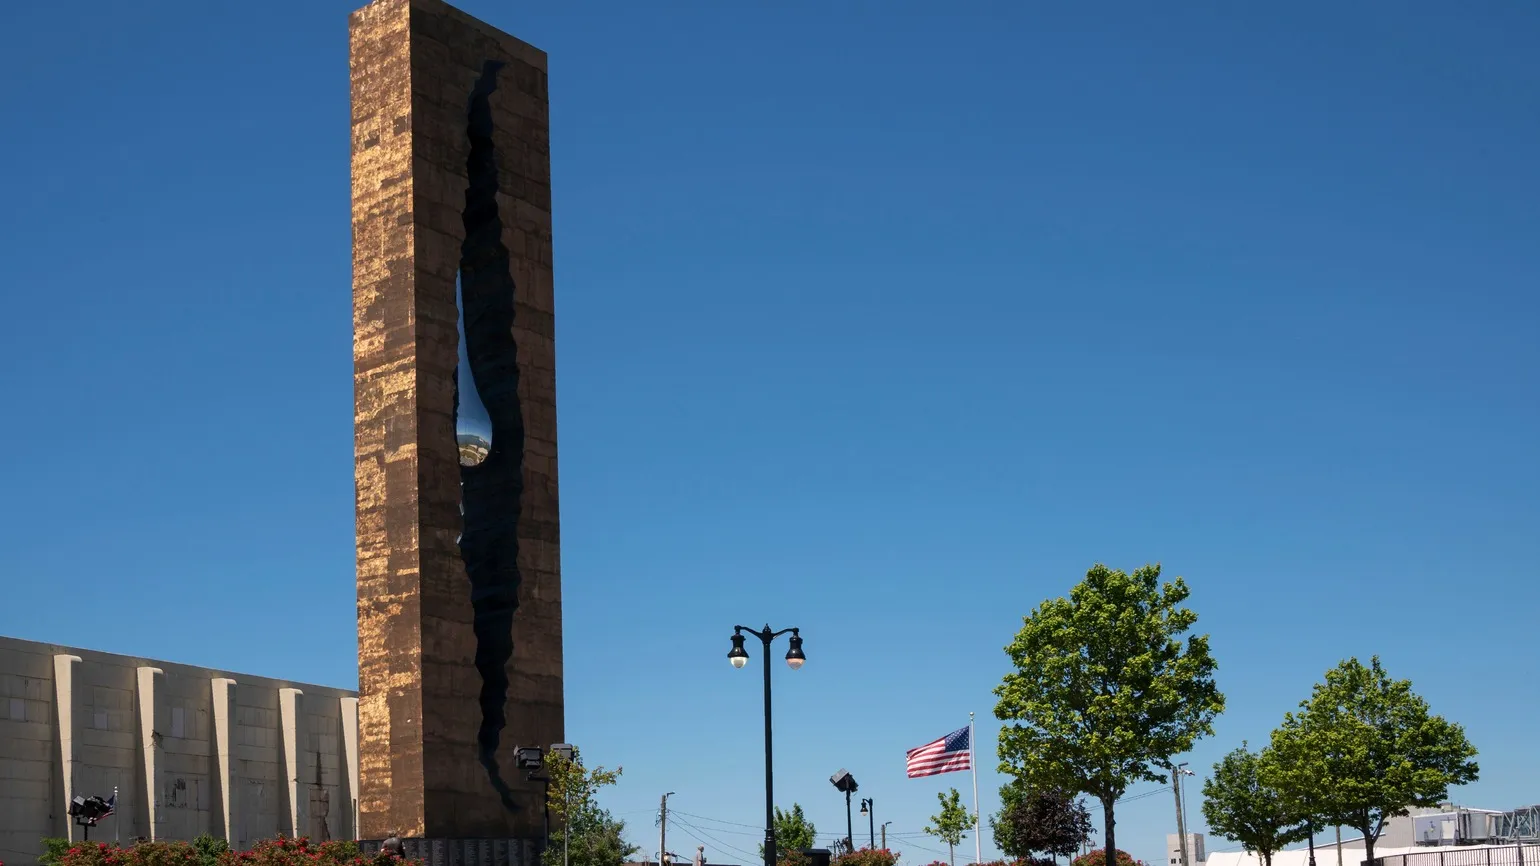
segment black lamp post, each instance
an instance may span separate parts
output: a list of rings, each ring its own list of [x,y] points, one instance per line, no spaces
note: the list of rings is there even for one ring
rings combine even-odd
[[[873,799],[864,797],[861,801],[860,813],[867,816],[869,820],[869,848],[875,849],[875,833],[874,812]]]
[[[766,796],[766,831],[764,847],[765,866],[776,866],[777,856],[774,823],[773,788],[772,705],[770,650],[771,643],[778,636],[791,633],[790,646],[784,660],[793,671],[801,668],[805,661],[799,631],[796,627],[773,632],[767,623],[762,631],[739,625],[735,626],[728,658],[733,667],[741,669],[748,663],[749,655],[744,647],[745,633],[760,638],[764,647],[765,778]]]
[[[858,784],[852,775],[843,768],[829,779],[835,787],[845,795],[847,810],[847,835],[845,839],[846,844],[853,850],[853,829],[851,813],[851,794],[858,790]]]

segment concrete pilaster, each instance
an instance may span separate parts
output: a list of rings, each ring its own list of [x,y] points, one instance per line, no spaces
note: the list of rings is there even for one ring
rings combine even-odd
[[[235,841],[233,817],[236,813],[233,802],[231,754],[232,732],[232,720],[235,715],[235,692],[236,682],[233,678],[211,678],[211,714],[213,745],[213,792],[216,799],[212,813],[219,826],[213,829],[217,836],[233,845]]]
[[[59,809],[54,812],[55,827],[63,830],[61,835],[73,842],[78,831],[67,816],[69,805],[74,797],[75,733],[77,721],[75,717],[75,673],[82,660],[80,656],[60,654],[53,656],[57,739],[59,762],[56,768],[59,783],[56,789],[62,793],[62,801]]]
[[[278,691],[279,700],[281,765],[284,775],[282,789],[285,797],[284,814],[288,821],[288,833],[301,836],[303,826],[301,822],[303,811],[300,805],[298,789],[299,771],[298,751],[299,747],[298,723],[302,691],[294,688],[283,688]]]
[[[140,777],[136,786],[137,799],[143,804],[139,811],[144,817],[143,826],[148,828],[147,837],[151,842],[158,839],[160,811],[157,793],[157,769],[161,735],[156,726],[163,694],[161,687],[165,672],[159,668],[142,666],[137,668],[136,699],[138,710],[139,745],[141,758],[139,770]]]
[[[346,802],[342,805],[350,816],[349,827],[349,838],[359,839],[359,793],[357,784],[359,768],[358,737],[358,697],[341,697],[340,704],[341,741],[343,745],[343,780]]]

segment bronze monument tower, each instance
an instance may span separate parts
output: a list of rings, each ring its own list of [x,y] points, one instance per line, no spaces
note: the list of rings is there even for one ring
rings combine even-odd
[[[559,743],[564,735],[548,101],[546,54],[437,0],[377,0],[350,16],[351,125],[360,775],[358,811],[362,838],[380,840],[394,832],[420,843],[422,854],[449,862],[523,862],[542,835],[542,789],[514,765],[514,747]]]

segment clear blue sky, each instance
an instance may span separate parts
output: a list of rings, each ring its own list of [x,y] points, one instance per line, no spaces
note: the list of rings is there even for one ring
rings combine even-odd
[[[802,626],[809,664],[777,676],[779,800],[804,804],[822,832],[843,831],[842,803],[827,776],[847,766],[897,834],[916,833],[947,782],[904,780],[902,752],[980,716],[985,810],[994,806],[992,692],[1020,617],[1101,560],[1126,569],[1154,559],[1190,581],[1231,708],[1190,759],[1203,768],[1245,738],[1256,744],[1339,657],[1379,653],[1481,748],[1482,780],[1459,797],[1498,809],[1538,800],[1534,628],[1540,548],[1540,348],[1539,5],[1520,3],[1227,4],[465,2],[467,10],[550,51],[569,737],[595,762],[626,767],[608,802],[654,851],[651,811],[664,790],[686,814],[712,859],[750,862],[762,808],[759,678],[725,663],[732,623]],[[355,684],[346,12],[339,0],[118,3],[7,3],[0,12],[0,161],[8,170],[0,228],[5,423],[0,426],[0,633],[348,687]],[[1132,801],[1119,815],[1122,846],[1157,864],[1173,822],[1169,795]],[[907,862],[925,862],[939,844],[904,840]]]

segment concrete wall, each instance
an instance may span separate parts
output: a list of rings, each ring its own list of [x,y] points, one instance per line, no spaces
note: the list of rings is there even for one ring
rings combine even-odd
[[[316,838],[357,838],[357,698],[354,692],[0,637],[0,860],[11,866],[32,866],[44,837],[82,838],[66,813],[73,796],[117,796],[118,812],[93,830],[93,839],[189,839],[206,832],[241,848],[281,833]]]

